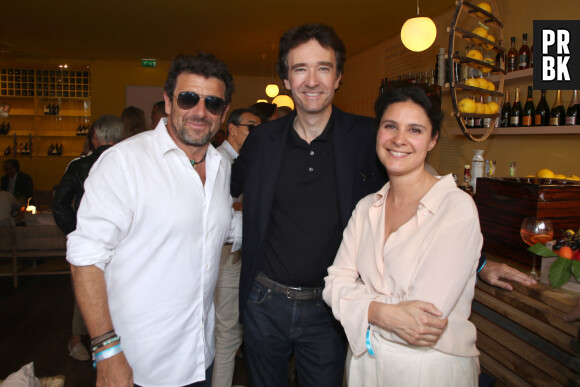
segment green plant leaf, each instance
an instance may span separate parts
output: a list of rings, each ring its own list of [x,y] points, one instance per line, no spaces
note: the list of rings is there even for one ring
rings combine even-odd
[[[575,279],[580,282],[580,261],[574,260],[573,259],[571,268],[572,274],[573,274]]]
[[[553,288],[558,288],[565,284],[565,283],[569,281],[571,272],[572,262],[571,260],[560,257],[559,256],[550,268],[549,273],[549,279],[550,283]]]
[[[558,256],[558,255],[541,243],[538,243],[529,247],[527,250],[537,255],[544,257],[553,257]]]

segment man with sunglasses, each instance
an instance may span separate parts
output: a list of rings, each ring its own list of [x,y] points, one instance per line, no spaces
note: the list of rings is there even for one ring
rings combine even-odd
[[[242,343],[242,328],[239,322],[238,304],[239,284],[239,279],[242,265],[240,251],[232,252],[232,245],[227,243],[222,248],[218,278],[214,298],[216,315],[215,344],[215,356],[212,383],[214,387],[231,387],[235,366],[235,355]],[[223,157],[233,163],[238,156],[241,148],[247,136],[261,121],[255,111],[247,108],[241,108],[233,111],[228,118],[226,140],[216,149]],[[241,197],[233,199],[235,209],[240,210],[241,206]]]
[[[210,386],[214,351],[214,314],[213,295],[218,273],[220,249],[233,233],[236,222],[229,191],[230,161],[222,157],[210,144],[210,140],[224,120],[231,98],[234,82],[226,66],[212,55],[201,53],[195,56],[178,56],[172,63],[165,86],[164,98],[168,117],[160,121],[155,130],[143,132],[109,149],[98,159],[85,183],[85,192],[78,214],[77,229],[68,236],[67,258],[71,264],[75,293],[90,334],[97,372],[97,386],[161,385],[166,386]]]

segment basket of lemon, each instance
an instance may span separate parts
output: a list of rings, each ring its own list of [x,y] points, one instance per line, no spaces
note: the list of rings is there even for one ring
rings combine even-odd
[[[452,24],[448,30],[450,34],[449,43],[449,56],[450,60],[461,65],[468,71],[458,74],[458,66],[449,66],[448,71],[449,86],[454,115],[464,135],[472,141],[483,141],[489,137],[499,117],[499,112],[504,94],[504,87],[505,65],[496,67],[495,58],[498,53],[503,55],[505,49],[497,42],[503,40],[503,25],[499,18],[498,8],[495,0],[474,4],[466,1],[458,0]],[[486,132],[478,137],[469,132],[468,122],[472,122],[476,119],[485,123]],[[496,75],[493,82],[489,80],[487,76]]]

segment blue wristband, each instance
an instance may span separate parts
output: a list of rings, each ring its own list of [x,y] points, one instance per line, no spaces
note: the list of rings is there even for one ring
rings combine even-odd
[[[94,359],[93,366],[96,367],[96,366],[99,362],[109,358],[118,354],[122,352],[122,349],[120,343],[116,345],[98,353],[94,354]]]
[[[484,258],[484,263],[480,266],[482,267],[478,268],[477,273],[478,275],[481,271],[485,266],[487,262],[487,260],[488,259]]]
[[[366,333],[366,345],[369,355],[373,357],[375,356],[374,350],[373,350],[371,342],[371,324],[369,324]]]

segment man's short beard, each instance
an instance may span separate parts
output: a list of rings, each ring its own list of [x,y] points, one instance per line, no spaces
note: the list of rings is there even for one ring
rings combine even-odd
[[[177,131],[177,134],[183,143],[187,145],[194,146],[204,146],[210,142],[212,137],[214,133],[210,132],[204,137],[200,140],[196,140],[189,137],[187,132],[186,130],[182,128],[182,129]]]

